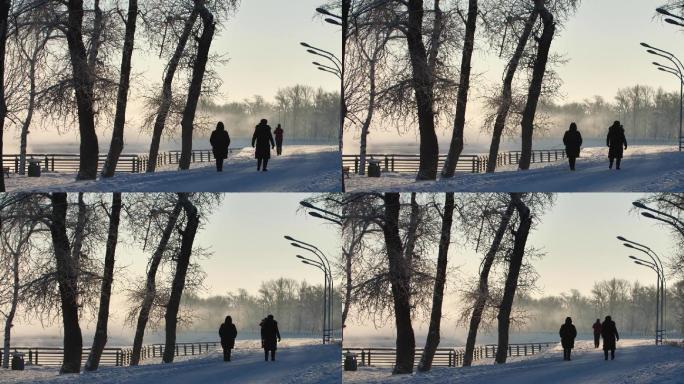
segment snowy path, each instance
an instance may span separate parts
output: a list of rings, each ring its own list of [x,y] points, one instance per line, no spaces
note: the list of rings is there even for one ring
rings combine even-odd
[[[252,148],[246,149],[230,157],[225,161],[223,173],[216,172],[214,163],[193,164],[192,169],[185,171],[178,171],[172,168],[162,169],[152,174],[118,174],[111,179],[92,181],[74,181],[75,174],[53,173],[45,173],[39,178],[31,178],[14,175],[6,179],[7,192],[51,192],[56,191],[105,192],[117,191],[124,192],[335,192],[340,191],[341,160],[337,148],[332,146],[297,146],[285,148],[283,156],[271,158],[268,172],[257,172]]]
[[[498,384],[528,384],[545,383],[566,384],[575,383],[598,384],[639,384],[652,383],[665,384],[684,383],[684,349],[679,347],[652,345],[651,341],[620,340],[614,361],[604,361],[602,350],[593,348],[593,342],[589,341],[576,342],[576,347],[573,352],[573,360],[569,362],[562,360],[562,351],[559,346],[548,350],[538,355],[510,362],[504,365],[482,365],[466,368],[437,368],[428,373],[422,374],[393,376],[388,368],[362,368],[356,372],[345,372],[343,378],[345,383],[452,383],[473,384],[477,383]]]
[[[590,148],[582,152],[583,157],[578,159],[575,173],[570,171],[566,162],[535,164],[533,169],[526,171],[520,171],[508,168],[492,174],[458,174],[453,179],[424,182],[414,182],[415,174],[386,174],[379,179],[363,177],[352,177],[346,184],[348,191],[428,191],[515,192],[620,192],[681,191],[684,187],[684,153],[674,152],[670,147],[631,147],[624,157],[621,171],[609,170],[605,148]]]
[[[262,349],[254,347],[246,349],[242,348],[234,350],[231,362],[222,362],[222,355],[219,351],[171,364],[153,364],[123,368],[110,367],[102,368],[95,373],[57,376],[54,366],[47,375],[44,368],[30,369],[18,375],[10,371],[7,377],[0,371],[0,383],[90,383],[103,384],[126,383],[131,384],[154,383],[175,384],[198,383],[279,383],[302,384],[314,383],[331,384],[341,382],[340,358],[341,352],[339,345],[297,345],[279,347],[275,362],[265,362]]]

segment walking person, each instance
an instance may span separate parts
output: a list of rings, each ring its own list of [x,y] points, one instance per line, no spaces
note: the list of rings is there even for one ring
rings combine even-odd
[[[283,138],[284,131],[281,126],[281,124],[278,124],[278,125],[274,132],[275,137],[276,147],[277,156],[279,156],[282,154]]]
[[[575,171],[576,159],[580,156],[580,152],[582,143],[582,138],[581,134],[578,130],[576,123],[572,122],[570,125],[569,130],[564,133],[563,141],[566,150],[566,154],[568,158],[571,171]]]
[[[210,143],[212,147],[212,150],[216,163],[217,172],[222,172],[223,168],[223,161],[227,158],[228,152],[228,148],[231,142],[230,137],[228,133],[225,129],[223,122],[218,122],[216,128],[212,133],[210,137]]]
[[[221,345],[223,350],[224,361],[231,361],[231,351],[234,347],[235,339],[237,335],[236,327],[232,320],[231,316],[226,316],[225,321],[219,328],[219,333],[221,341]]]
[[[574,341],[577,335],[577,331],[575,327],[572,323],[571,317],[567,317],[564,324],[560,328],[559,334],[561,338],[561,342],[564,352],[564,360],[569,361],[571,360],[571,351],[574,347]]]
[[[615,322],[611,320],[611,316],[606,316],[604,321],[601,326],[601,333],[603,340],[603,345],[604,355],[606,362],[608,359],[608,352],[611,351],[611,360],[614,360],[615,356],[616,342],[619,341],[619,337]]]
[[[269,355],[269,351],[270,353],[271,361],[275,361],[275,355],[277,348],[277,343],[281,341],[281,339],[278,327],[277,321],[275,321],[273,315],[268,314],[267,318],[263,319],[260,325],[261,327],[261,336],[262,346],[265,352],[265,361],[268,361]]]
[[[600,344],[601,330],[602,328],[601,324],[600,319],[596,319],[596,322],[592,325],[593,331],[595,348],[598,348]]]
[[[627,150],[627,141],[625,135],[624,128],[619,121],[615,121],[609,129],[607,137],[606,143],[609,148],[609,169],[612,169],[615,160],[616,170],[620,170],[621,160],[623,156],[623,149]]]
[[[255,148],[255,157],[257,160],[257,171],[263,170],[263,172],[267,172],[267,167],[270,156],[270,150],[276,147],[275,145],[271,129],[266,119],[262,119],[255,129],[252,140],[252,147]]]

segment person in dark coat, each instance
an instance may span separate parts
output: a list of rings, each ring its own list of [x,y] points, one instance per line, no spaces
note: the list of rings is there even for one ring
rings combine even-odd
[[[611,320],[611,316],[606,316],[604,321],[601,325],[601,335],[603,339],[603,347],[605,360],[608,360],[608,352],[611,351],[611,360],[614,360],[615,356],[616,342],[619,341],[619,337],[615,322]]]
[[[620,166],[623,155],[623,149],[626,150],[627,148],[627,141],[625,135],[624,128],[619,121],[615,121],[609,129],[607,137],[607,145],[609,148],[609,169],[612,169],[613,164],[615,159],[616,170],[620,170]]]
[[[281,337],[279,331],[277,321],[275,321],[273,315],[269,315],[260,323],[261,329],[261,336],[262,346],[265,352],[265,361],[269,361],[268,360],[270,350],[271,361],[275,361],[275,355],[277,348],[277,342],[281,342]]]
[[[226,316],[225,321],[219,328],[219,333],[221,341],[221,345],[223,349],[224,361],[231,361],[231,351],[234,347],[235,339],[237,335],[236,325],[232,321],[231,316]]]
[[[212,150],[216,163],[217,172],[222,172],[223,168],[223,161],[227,158],[228,152],[228,148],[231,142],[230,137],[228,133],[225,129],[223,122],[218,122],[216,129],[212,133],[210,137],[210,143],[212,147]]]
[[[270,150],[276,147],[275,146],[273,136],[271,132],[271,128],[267,123],[267,119],[262,119],[260,123],[255,128],[252,140],[252,145],[255,149],[255,157],[257,160],[257,171],[261,170],[263,165],[263,172],[267,171],[267,165],[270,158]]]
[[[282,153],[283,137],[284,131],[281,126],[281,124],[278,124],[278,125],[274,132],[275,138],[277,155],[280,156]]]
[[[600,344],[601,330],[601,324],[600,319],[596,319],[596,322],[592,325],[593,331],[595,348],[598,348]]]
[[[574,341],[577,335],[577,332],[575,327],[572,323],[571,317],[567,317],[564,324],[560,328],[559,334],[561,338],[561,342],[564,352],[564,360],[570,361],[571,351],[574,346]]]
[[[565,132],[563,139],[564,144],[566,149],[566,153],[569,161],[570,168],[573,172],[575,169],[576,158],[580,157],[580,151],[582,143],[582,138],[581,134],[578,130],[576,123],[572,122],[570,125],[569,130]]]

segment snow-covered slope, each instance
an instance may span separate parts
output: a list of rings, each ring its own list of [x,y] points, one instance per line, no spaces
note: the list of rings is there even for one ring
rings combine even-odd
[[[684,348],[669,346],[654,346],[651,341],[637,340],[619,340],[616,359],[605,361],[602,350],[594,349],[593,341],[584,341],[576,342],[571,361],[563,361],[560,346],[548,349],[540,354],[524,358],[510,359],[508,363],[503,365],[493,365],[493,360],[481,361],[481,365],[464,368],[434,368],[431,372],[392,376],[390,368],[361,368],[356,372],[344,372],[343,379],[345,383],[422,383],[497,384],[539,384],[543,383],[566,384],[574,383],[593,384],[667,384],[684,383]]]
[[[527,171],[520,171],[513,167],[503,167],[493,174],[457,174],[453,179],[422,182],[415,182],[415,174],[406,174],[388,173],[379,178],[353,176],[346,184],[347,191],[423,191],[427,192],[450,191],[494,192],[619,192],[680,191],[684,189],[684,152],[677,152],[674,147],[654,146],[637,146],[628,148],[620,171],[608,169],[607,148],[590,148],[582,150],[582,157],[577,161],[576,172],[571,172],[566,162],[535,164]]]
[[[136,367],[101,367],[97,372],[84,374],[58,375],[58,367],[29,367],[24,371],[14,371],[0,370],[0,383],[83,383],[104,384],[125,383],[132,384],[155,383],[173,384],[200,383],[208,384],[217,383],[249,383],[336,384],[341,382],[340,358],[341,354],[340,346],[335,344],[322,345],[310,340],[304,342],[296,340],[290,341],[284,340],[279,345],[275,362],[265,362],[263,351],[257,341],[248,341],[238,342],[232,356],[232,362],[223,362],[221,352],[217,351],[204,355],[184,358],[178,357],[173,364],[164,364],[159,361],[147,360],[144,365]]]
[[[249,148],[233,154],[225,161],[223,173],[216,172],[214,163],[195,163],[188,171],[177,171],[176,165],[164,167],[152,174],[117,174],[114,178],[92,181],[75,181],[75,174],[67,173],[44,173],[38,178],[29,178],[24,176],[12,175],[5,180],[7,192],[47,192],[60,191],[105,192],[115,191],[126,192],[336,192],[341,190],[341,161],[338,148],[333,146],[302,145],[285,147],[282,156],[278,157],[273,154],[268,166],[269,172],[257,172],[253,149]]]

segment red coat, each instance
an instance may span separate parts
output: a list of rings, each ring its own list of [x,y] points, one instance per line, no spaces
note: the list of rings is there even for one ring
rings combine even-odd
[[[283,135],[284,131],[282,128],[278,127],[279,128],[276,128],[274,132],[276,142],[282,142],[283,140]]]
[[[593,326],[593,330],[595,335],[600,334],[601,334],[602,327],[600,323],[594,323]]]

